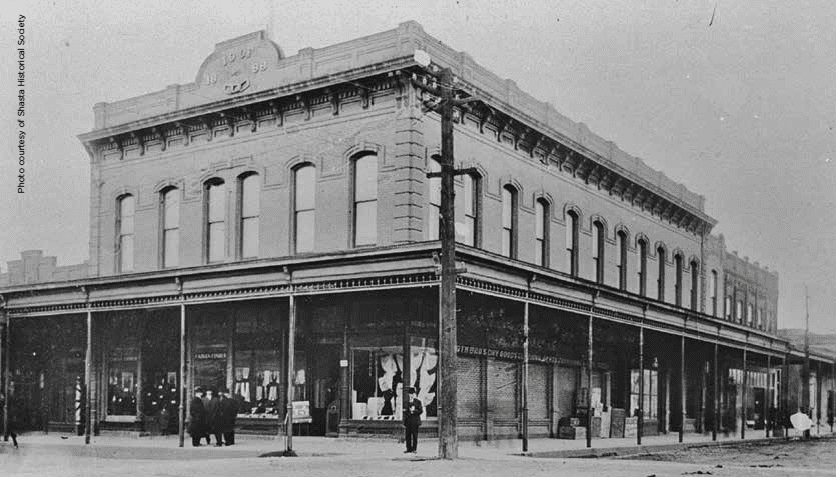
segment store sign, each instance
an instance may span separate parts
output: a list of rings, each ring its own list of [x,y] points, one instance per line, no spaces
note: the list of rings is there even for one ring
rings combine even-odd
[[[195,354],[195,359],[200,360],[208,360],[223,359],[227,359],[227,353],[224,351],[217,351],[213,352],[200,352]]]
[[[465,355],[486,357],[514,361],[522,361],[524,357],[522,353],[518,352],[459,345],[457,348],[457,352]],[[572,362],[555,356],[546,356],[534,354],[529,354],[529,361],[566,364]]]
[[[310,401],[292,401],[292,419],[294,423],[309,423],[313,421],[310,414]]]

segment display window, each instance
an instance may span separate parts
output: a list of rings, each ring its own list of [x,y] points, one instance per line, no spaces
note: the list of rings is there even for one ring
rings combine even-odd
[[[276,419],[284,415],[283,402],[282,379],[284,358],[282,351],[282,332],[276,310],[254,307],[241,310],[236,315],[233,347],[234,351],[232,385],[230,389],[238,405],[238,416],[244,418]]]
[[[110,350],[108,354],[108,383],[107,416],[130,416],[135,417],[137,413],[137,391],[139,382],[137,377],[139,351],[137,346],[127,344]]]
[[[230,332],[233,328],[233,320],[228,311],[219,309],[210,314],[196,316],[190,327],[192,338],[192,355],[193,363],[192,370],[193,385],[216,390],[227,385],[227,374],[230,357],[231,336]]]
[[[641,395],[642,397],[642,406],[645,418],[650,419],[654,419],[658,417],[658,392],[659,388],[658,377],[658,371],[654,369],[645,369],[643,373],[643,378],[639,370],[633,369],[631,372],[631,407],[634,416],[637,415]],[[642,378],[644,381],[643,397],[641,386]]]
[[[417,343],[410,346],[409,373],[404,372],[406,365],[403,345],[383,345],[371,343],[352,347],[352,368],[351,419],[400,420],[402,416],[405,375],[409,376],[409,386],[416,388],[417,396],[424,404],[424,419],[432,419],[437,417],[437,387],[438,355],[434,340],[412,338]]]

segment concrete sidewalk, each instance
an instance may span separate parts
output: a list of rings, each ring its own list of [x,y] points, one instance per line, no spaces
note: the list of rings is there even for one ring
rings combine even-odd
[[[193,448],[187,435],[184,448],[180,448],[177,436],[155,437],[130,437],[115,435],[105,435],[93,437],[90,445],[85,445],[83,437],[58,434],[27,433],[19,437],[21,452],[42,452],[103,458],[151,460],[252,458],[267,455],[276,455],[286,448],[284,437],[240,435],[236,437],[236,445],[227,447],[202,446]],[[678,442],[678,433],[643,437],[641,446],[636,445],[636,438],[623,438],[593,439],[591,448],[586,448],[586,440],[570,440],[543,438],[530,439],[526,456],[559,458],[628,455],[640,453],[667,452],[686,447],[748,445],[784,439],[784,436],[767,439],[764,431],[748,431],[746,437],[718,435],[717,441],[712,440],[711,434],[685,434],[682,444]],[[403,454],[404,446],[395,439],[375,437],[336,438],[293,436],[293,449],[300,457],[321,457],[338,456],[342,458],[423,460],[438,458],[437,439],[424,438],[419,441],[419,451],[415,454]],[[522,459],[522,440],[510,439],[489,441],[460,440],[459,453],[462,458],[486,460]],[[6,442],[1,447],[6,452],[10,452],[11,442]],[[822,429],[820,437],[833,436]],[[798,433],[792,432],[790,437],[797,437]]]

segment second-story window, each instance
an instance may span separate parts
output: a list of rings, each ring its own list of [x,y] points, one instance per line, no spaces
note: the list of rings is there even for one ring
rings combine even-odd
[[[428,221],[427,225],[428,233],[428,240],[437,240],[440,238],[441,218],[440,210],[441,202],[441,177],[433,177],[428,179],[429,193],[429,200]],[[429,171],[436,173],[441,172],[441,164],[434,158],[429,161]]]
[[[578,252],[579,230],[579,217],[575,211],[571,210],[566,213],[566,238],[567,264],[567,268],[570,275],[574,276],[578,276]]]
[[[758,307],[757,312],[756,320],[756,325],[758,329],[764,329],[763,313],[763,309]]]
[[[657,249],[658,265],[657,294],[657,299],[660,301],[664,301],[665,297],[665,277],[666,257],[666,253],[665,248],[661,246]]]
[[[173,188],[168,188],[161,194],[162,224],[162,255],[161,260],[163,268],[172,267],[176,267],[179,263],[179,221],[180,199],[180,190]]]
[[[502,191],[502,255],[516,259],[516,247],[517,193],[516,189],[507,184]]]
[[[204,208],[206,217],[205,228],[205,256],[207,262],[216,262],[224,260],[226,256],[226,229],[225,224],[226,210],[225,183],[219,179],[207,182],[205,188]]]
[[[464,205],[463,214],[459,214],[456,210],[456,241],[463,244],[476,247],[479,246],[477,238],[478,234],[479,206],[479,178],[468,174],[462,176],[463,189],[462,194],[464,201]]]
[[[258,174],[250,174],[240,178],[239,197],[240,208],[239,212],[240,216],[239,237],[239,254],[240,258],[258,257],[259,248],[260,197],[260,182]]]
[[[676,254],[674,258],[675,266],[675,285],[674,289],[675,293],[675,306],[682,306],[683,270],[683,260],[681,254]]]
[[[378,157],[374,154],[366,154],[356,159],[354,165],[354,246],[376,245],[377,241],[377,219],[378,179],[377,175],[378,163]]]
[[[639,295],[643,296],[647,296],[647,242],[643,239],[639,239],[638,244],[638,262],[637,266],[638,272],[638,279]]]
[[[746,324],[750,327],[754,325],[753,320],[754,318],[753,307],[754,306],[750,303],[747,304],[746,313]]]
[[[133,195],[123,195],[117,202],[117,222],[116,226],[117,232],[117,270],[120,272],[129,272],[134,270],[134,227],[135,199]]]
[[[736,303],[736,313],[735,318],[738,323],[743,323],[744,318],[743,313],[743,301],[739,299]]]
[[[732,303],[732,299],[731,296],[725,296],[724,302],[724,306],[725,318],[728,321],[732,321],[733,317]]]
[[[315,230],[315,192],[316,188],[315,175],[315,167],[309,164],[297,168],[294,173],[294,200],[293,231],[294,248],[296,253],[310,252],[314,250]]]
[[[549,263],[549,207],[547,202],[543,199],[538,199],[535,203],[535,264],[541,266],[548,267]]]
[[[718,284],[718,274],[716,270],[712,270],[710,276],[709,290],[710,294],[711,306],[711,315],[716,317],[718,312],[717,306],[718,306],[717,300]]]
[[[626,290],[627,286],[627,232],[621,230],[616,233],[617,245],[617,255],[618,278],[619,290]]]
[[[595,270],[595,281],[599,283],[604,283],[604,256],[605,230],[603,224],[599,221],[595,221],[593,224],[592,237],[593,235],[592,248],[592,254]]]
[[[694,260],[690,262],[691,274],[691,284],[690,303],[690,307],[692,311],[697,311],[698,293],[698,286],[699,266],[697,262]]]

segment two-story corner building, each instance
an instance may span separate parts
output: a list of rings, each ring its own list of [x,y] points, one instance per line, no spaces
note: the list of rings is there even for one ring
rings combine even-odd
[[[177,415],[184,391],[195,386],[229,387],[239,404],[238,425],[253,432],[276,433],[292,400],[300,418],[310,417],[312,434],[398,433],[404,386],[415,386],[426,407],[424,432],[435,432],[439,375],[439,182],[426,174],[439,169],[440,123],[437,114],[423,109],[427,97],[411,82],[430,73],[415,61],[416,50],[427,52],[436,65],[452,67],[462,94],[476,99],[455,113],[455,163],[476,172],[456,178],[458,365],[458,419],[460,435],[482,438],[517,436],[526,404],[531,435],[580,437],[582,417],[593,414],[592,433],[605,438],[672,431],[741,430],[761,423],[784,389],[779,367],[800,355],[775,335],[777,276],[728,254],[699,196],[539,101],[424,32],[419,24],[408,22],[393,30],[320,49],[306,48],[289,57],[261,31],[220,43],[198,69],[195,81],[134,98],[95,105],[94,130],[79,136],[91,159],[89,278],[0,288],[6,320],[6,385],[25,398],[29,426],[47,428],[73,426],[80,405],[98,430],[159,431],[161,414]],[[522,403],[522,350],[525,325],[529,330],[530,360],[528,402]],[[745,310],[727,319],[730,301]],[[825,371],[833,373],[830,358],[817,356]]]

